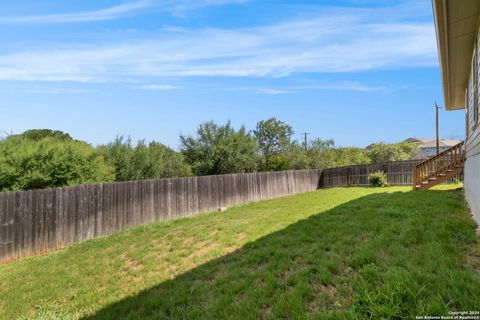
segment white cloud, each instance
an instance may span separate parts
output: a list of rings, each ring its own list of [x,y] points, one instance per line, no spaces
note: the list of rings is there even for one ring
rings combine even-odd
[[[46,23],[73,23],[94,21],[109,20],[116,19],[127,15],[133,12],[148,7],[152,1],[146,0],[128,3],[122,4],[108,8],[85,12],[75,13],[48,14],[42,15],[20,16],[4,17],[0,17],[0,23],[3,24]]]
[[[50,94],[54,95],[59,94],[79,94],[90,93],[93,91],[91,90],[83,89],[63,88],[59,88],[51,87],[53,88],[37,87],[32,87],[34,88],[30,88],[18,90],[9,91],[12,93],[16,94],[20,93],[21,94]]]
[[[260,88],[256,91],[262,94],[273,95],[278,95],[283,94],[294,93],[295,91],[287,89],[269,88]]]
[[[107,8],[90,11],[73,13],[46,14],[40,15],[16,16],[0,16],[0,24],[44,24],[67,23],[77,23],[97,21],[111,20],[124,17],[146,8],[154,8],[159,11],[166,11],[178,16],[184,16],[186,12],[203,7],[245,2],[247,0],[165,0],[161,1],[157,0],[136,0],[138,1],[124,3]]]
[[[173,90],[180,89],[183,87],[173,85],[165,84],[150,84],[148,85],[140,86],[139,88],[147,90],[158,91],[168,91]]]
[[[348,91],[371,92],[375,92],[393,89],[385,86],[375,86],[367,85],[356,82],[342,82],[320,83],[313,81],[309,81],[310,83],[298,85],[293,84],[273,87],[238,86],[230,87],[225,87],[220,90],[227,91],[243,91],[253,93],[271,95],[289,94],[306,91],[333,90]],[[207,90],[213,91],[219,88],[207,88]]]
[[[306,86],[293,87],[297,90],[332,90],[349,91],[370,92],[383,91],[389,89],[388,87],[384,86],[375,86],[367,85],[355,82],[344,82],[340,83],[317,84],[305,85]]]
[[[217,91],[219,90],[229,92],[246,92],[258,94],[273,95],[278,95],[282,94],[295,93],[296,91],[291,88],[281,87],[283,88],[277,87],[279,88],[269,87],[264,87],[242,86],[238,86],[228,87],[228,86],[220,89],[216,87],[214,88],[208,88],[205,90],[212,91]]]
[[[184,17],[188,11],[210,6],[217,6],[229,4],[241,4],[246,2],[249,0],[172,0],[168,1],[163,1],[162,6],[165,10],[171,12],[174,16]]]
[[[178,30],[166,29],[160,32],[158,37],[109,45],[87,44],[70,45],[64,44],[50,44],[48,48],[32,48],[22,52],[0,55],[0,80],[80,81],[91,82],[151,79],[179,78],[196,76],[209,77],[282,77],[297,73],[316,73],[355,72],[377,69],[433,66],[437,64],[434,30],[432,23],[394,21],[378,19],[376,10],[344,11],[338,12],[326,12],[306,18],[267,26],[229,30],[221,29],[184,29]]]

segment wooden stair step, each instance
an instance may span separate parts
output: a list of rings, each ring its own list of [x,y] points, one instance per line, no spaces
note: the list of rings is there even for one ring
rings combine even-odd
[[[424,161],[416,166],[414,172],[413,186],[414,190],[421,189],[428,189],[438,184],[446,182],[450,179],[454,178],[464,172],[465,154],[464,142],[462,141],[454,146]]]

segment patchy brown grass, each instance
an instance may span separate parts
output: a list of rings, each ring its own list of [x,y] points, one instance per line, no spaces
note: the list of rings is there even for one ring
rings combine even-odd
[[[201,215],[196,217],[138,227],[112,236],[83,243],[59,252],[0,266],[0,319],[14,319],[23,316],[27,319],[77,319],[82,317],[102,319],[294,319],[407,319],[419,314],[442,315],[451,310],[472,310],[478,307],[480,292],[479,254],[480,246],[475,235],[472,221],[465,210],[461,193],[440,191],[408,192],[407,188],[347,188],[331,189],[236,207],[226,211]]]

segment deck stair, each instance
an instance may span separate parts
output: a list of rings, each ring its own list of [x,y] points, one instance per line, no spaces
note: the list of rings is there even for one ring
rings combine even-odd
[[[426,160],[415,166],[413,177],[413,190],[428,189],[438,184],[446,182],[451,179],[463,174],[465,159],[464,142],[460,142],[460,143],[442,152],[437,155]]]

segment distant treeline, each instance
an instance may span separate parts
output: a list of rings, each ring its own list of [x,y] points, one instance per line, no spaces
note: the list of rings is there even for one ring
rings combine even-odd
[[[222,125],[211,122],[200,124],[195,135],[189,136],[180,135],[181,148],[179,152],[161,143],[140,141],[133,143],[130,138],[118,137],[110,143],[94,147],[86,142],[73,139],[68,133],[46,129],[30,130],[18,135],[10,135],[0,140],[0,191],[12,191],[76,185],[90,183],[199,175],[208,175],[296,169],[320,169],[332,167],[409,159],[417,150],[417,145],[410,143],[389,144],[381,143],[373,144],[367,149],[348,147],[336,147],[333,140],[312,139],[305,144],[292,139],[294,131],[290,125],[274,118],[257,122],[256,128],[250,132],[243,126],[237,130],[228,122]]]

